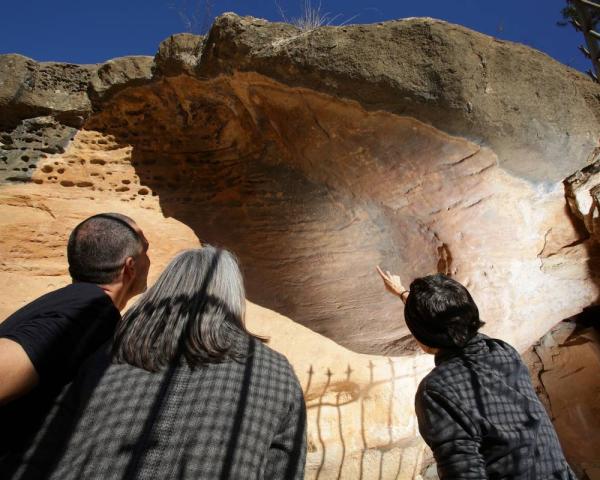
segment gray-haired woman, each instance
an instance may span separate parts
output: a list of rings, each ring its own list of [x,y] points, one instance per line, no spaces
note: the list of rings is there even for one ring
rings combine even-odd
[[[172,260],[158,280],[127,313],[118,327],[113,347],[100,352],[85,365],[55,416],[49,420],[19,465],[15,478],[43,477],[61,479],[109,478],[294,479],[303,479],[306,449],[305,426],[305,406],[300,385],[288,361],[244,328],[245,299],[243,281],[235,256],[225,250],[206,246],[200,249],[185,251]]]

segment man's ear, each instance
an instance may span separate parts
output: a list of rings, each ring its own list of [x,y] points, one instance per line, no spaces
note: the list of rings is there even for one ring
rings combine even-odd
[[[132,257],[127,257],[124,264],[123,269],[123,279],[125,280],[129,280],[135,277],[136,270],[135,259]]]

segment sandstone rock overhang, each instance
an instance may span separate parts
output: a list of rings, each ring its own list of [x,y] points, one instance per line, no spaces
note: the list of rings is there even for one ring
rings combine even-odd
[[[201,239],[236,250],[246,270],[249,298],[361,352],[401,353],[411,346],[396,303],[384,296],[373,266],[379,264],[399,271],[406,282],[418,275],[440,271],[456,276],[473,290],[492,333],[503,335],[523,347],[541,336],[550,326],[594,300],[597,292],[586,242],[566,212],[561,180],[589,163],[600,138],[600,88],[589,79],[536,51],[431,18],[301,31],[290,25],[226,14],[218,18],[206,38],[182,33],[162,42],[156,57],[126,57],[95,66],[38,63],[16,55],[0,56],[0,126],[5,180],[36,182],[111,192],[135,203],[150,192],[158,196],[163,212],[189,225]],[[101,133],[106,151],[103,162],[68,152],[68,141],[80,128]],[[125,146],[138,178],[121,185],[111,182],[110,150]],[[37,169],[40,157],[48,171],[50,158],[66,165],[51,172]],[[89,163],[90,168],[74,174],[77,162]],[[554,290],[559,285],[564,295],[558,299]],[[524,313],[532,322],[522,326]]]
[[[519,44],[503,41],[439,20],[419,18],[343,27],[324,27],[304,32],[289,24],[278,23],[228,13],[217,18],[207,37],[188,34],[174,35],[162,43],[152,65],[152,57],[123,57],[98,65],[78,65],[46,62],[41,64],[20,55],[0,55],[0,74],[3,80],[0,90],[0,128],[14,127],[22,119],[49,114],[75,125],[117,90],[165,75],[189,74],[203,79],[240,71],[256,72],[290,86],[304,87],[340,98],[356,100],[367,110],[382,110],[413,117],[451,134],[491,146],[498,155],[502,166],[534,181],[561,180],[571,173],[581,151],[597,145],[597,130],[600,119],[600,98],[597,85],[583,75],[553,60],[545,54]],[[525,165],[517,159],[524,153],[535,152],[546,157],[547,165]]]

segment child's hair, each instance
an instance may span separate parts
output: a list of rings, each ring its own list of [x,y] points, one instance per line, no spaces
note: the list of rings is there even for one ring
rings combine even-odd
[[[478,309],[473,299],[465,287],[456,281],[442,274],[437,274],[416,279],[412,282],[404,312],[406,323],[411,332],[418,341],[427,346],[437,348],[463,348],[484,324],[480,319]]]

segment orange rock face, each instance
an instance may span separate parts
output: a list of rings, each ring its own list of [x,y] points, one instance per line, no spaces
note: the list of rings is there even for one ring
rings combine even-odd
[[[570,263],[545,260],[580,237],[567,218],[561,191],[542,193],[533,186],[502,171],[492,150],[441,132],[414,119],[378,112],[367,112],[358,105],[303,89],[291,89],[254,74],[240,74],[205,82],[184,76],[170,78],[117,95],[97,114],[91,116],[64,155],[42,161],[33,177],[34,183],[88,193],[88,198],[103,195],[118,196],[125,206],[154,207],[187,226],[203,241],[228,247],[238,254],[244,267],[250,300],[279,312],[356,351],[375,353],[401,353],[411,350],[410,338],[394,301],[382,296],[381,283],[373,267],[378,264],[400,273],[407,284],[416,276],[442,271],[461,279],[473,292],[489,324],[488,331],[524,347],[542,335],[552,324],[590,302],[596,290],[588,280],[585,248],[569,247]],[[569,301],[549,293],[559,282]],[[522,325],[522,316],[538,319]],[[527,298],[540,289],[537,298]]]

